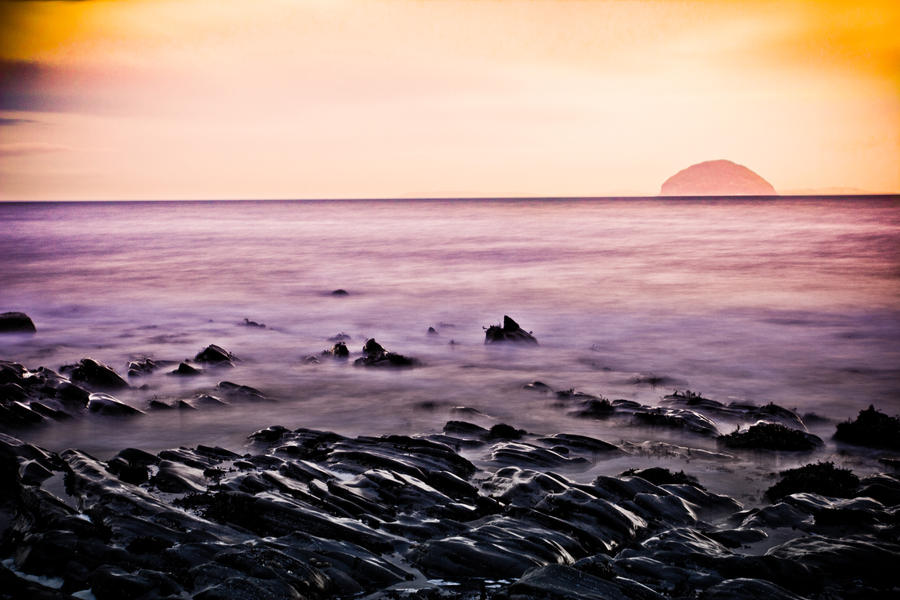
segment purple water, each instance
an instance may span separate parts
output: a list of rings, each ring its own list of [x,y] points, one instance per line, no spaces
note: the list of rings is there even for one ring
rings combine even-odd
[[[771,402],[836,419],[846,419],[871,403],[893,415],[900,410],[900,205],[897,199],[690,200],[225,202],[0,204],[0,310],[24,310],[37,322],[38,335],[0,337],[0,358],[55,368],[89,355],[124,372],[128,358],[139,356],[178,360],[191,357],[211,342],[225,347],[243,359],[234,370],[185,380],[160,372],[135,382],[148,386],[118,396],[143,409],[151,397],[186,398],[225,379],[260,388],[278,402],[193,411],[165,411],[121,423],[93,417],[32,431],[26,437],[50,449],[78,446],[103,456],[130,445],[151,449],[211,442],[235,447],[253,429],[274,424],[333,429],[345,434],[437,432],[457,405],[475,408],[488,415],[481,422],[505,421],[532,431],[585,433],[611,440],[647,440],[647,431],[569,417],[563,409],[520,389],[529,381],[654,404],[674,387],[689,388],[719,401]],[[305,364],[303,359],[332,345],[326,338],[344,331],[354,352],[372,335],[389,349],[420,358],[426,367],[400,372],[363,369],[344,363]],[[507,313],[541,341],[537,349],[484,346],[482,327],[499,321]],[[650,373],[676,378],[678,385],[662,388],[633,384],[633,377]],[[244,317],[267,324],[265,329],[242,326]],[[337,287],[351,292],[344,298],[329,295]],[[439,329],[439,336],[425,335],[429,325]]]

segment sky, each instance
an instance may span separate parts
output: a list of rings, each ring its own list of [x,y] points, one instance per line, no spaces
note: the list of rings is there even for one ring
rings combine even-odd
[[[900,193],[900,14],[898,1],[830,1],[470,0],[104,0],[58,1],[0,0],[0,200],[16,200],[653,195],[667,177],[696,162],[725,158],[752,168],[782,193],[858,189],[876,193]]]

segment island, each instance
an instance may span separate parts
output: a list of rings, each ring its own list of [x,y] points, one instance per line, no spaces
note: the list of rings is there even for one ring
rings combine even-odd
[[[660,195],[665,196],[734,196],[741,195],[764,196],[778,195],[772,185],[758,174],[746,167],[727,160],[712,160],[693,165],[668,178],[662,185]]]

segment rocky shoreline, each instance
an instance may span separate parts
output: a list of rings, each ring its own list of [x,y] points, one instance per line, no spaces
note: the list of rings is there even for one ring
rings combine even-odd
[[[330,432],[274,426],[251,434],[244,452],[204,446],[168,450],[153,454],[131,447],[104,462],[76,449],[53,453],[0,433],[2,597],[7,598],[331,598],[634,598],[894,598],[899,586],[892,569],[899,552],[900,477],[885,473],[862,478],[837,470],[850,483],[839,489],[820,490],[820,483],[836,479],[834,466],[814,465],[800,476],[788,471],[770,491],[768,504],[746,508],[732,498],[709,491],[690,474],[654,467],[578,483],[555,471],[570,461],[594,461],[623,450],[601,440],[562,434],[538,437],[505,426],[486,431],[451,422],[441,434],[349,438]],[[488,466],[478,466],[463,455],[466,448],[490,450]]]
[[[900,590],[893,568],[900,553],[899,420],[870,407],[834,429],[842,451],[876,460],[884,472],[856,473],[828,462],[812,462],[776,473],[759,502],[739,501],[704,481],[702,473],[669,470],[671,455],[727,463],[753,455],[805,460],[827,443],[805,425],[817,419],[774,404],[723,403],[684,389],[662,396],[657,406],[552,387],[537,380],[523,385],[521,393],[576,419],[597,420],[624,428],[673,432],[698,442],[687,448],[652,439],[640,444],[559,431],[529,432],[507,423],[477,424],[478,411],[461,407],[441,430],[412,435],[346,436],[335,432],[275,425],[249,434],[243,447],[191,446],[154,452],[127,447],[105,460],[76,449],[54,452],[26,442],[33,427],[61,427],[72,419],[105,419],[111,428],[121,419],[140,419],[148,410],[213,410],[232,403],[274,402],[260,390],[224,379],[187,399],[146,398],[140,406],[118,400],[115,393],[141,391],[140,380],[156,372],[184,378],[203,373],[226,376],[241,359],[227,349],[211,344],[191,358],[176,362],[145,357],[129,362],[125,376],[89,357],[56,370],[0,360],[0,598],[108,600],[305,598],[554,600],[769,599],[894,598]],[[406,369],[423,366],[419,360],[390,351],[369,338],[355,359],[340,333],[331,348],[305,361],[346,361],[350,368]],[[502,324],[486,328],[486,343],[538,344],[535,338],[507,316]],[[577,481],[573,475],[607,462],[660,456],[659,462]]]

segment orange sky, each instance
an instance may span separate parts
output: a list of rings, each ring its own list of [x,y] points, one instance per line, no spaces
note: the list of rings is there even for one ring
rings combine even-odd
[[[306,198],[319,197],[491,196],[572,196],[658,193],[662,181],[686,165],[724,157],[752,168],[782,192],[828,188],[858,188],[873,192],[900,193],[900,2],[756,1],[524,1],[178,0],[0,1],[0,199]]]

